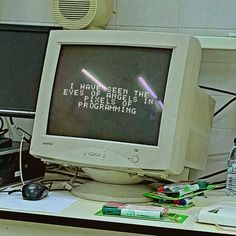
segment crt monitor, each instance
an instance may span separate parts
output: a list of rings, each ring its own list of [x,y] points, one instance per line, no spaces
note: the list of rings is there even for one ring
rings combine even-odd
[[[208,141],[212,118],[214,101],[198,87],[198,75],[201,57],[201,46],[197,39],[187,35],[147,32],[136,32],[104,30],[106,31],[74,30],[72,31],[51,31],[43,71],[37,106],[30,152],[35,156],[48,161],[75,165],[80,167],[93,178],[99,182],[108,182],[112,184],[127,184],[136,183],[148,177],[164,178],[175,181],[188,179],[189,168],[204,169],[206,162]]]
[[[35,112],[39,86],[46,50],[49,33],[50,29],[59,29],[59,27],[39,26],[20,25],[4,24],[0,24],[0,62],[1,60],[0,69],[0,115],[32,118]]]

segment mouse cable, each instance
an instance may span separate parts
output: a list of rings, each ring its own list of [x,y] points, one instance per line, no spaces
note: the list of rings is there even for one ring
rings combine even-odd
[[[9,195],[16,192],[23,192],[19,189],[15,189],[17,190],[4,191],[4,192],[8,192],[8,196]]]
[[[0,190],[0,194],[3,193],[7,193],[9,195],[16,192],[23,192],[19,189],[15,189],[13,190]]]

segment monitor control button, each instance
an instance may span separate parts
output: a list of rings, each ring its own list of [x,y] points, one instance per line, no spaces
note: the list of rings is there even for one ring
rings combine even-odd
[[[139,157],[137,155],[133,155],[131,159],[131,160],[133,163],[137,163],[139,161]]]
[[[96,157],[100,157],[101,155],[101,153],[93,152],[88,152],[88,155],[91,156]]]

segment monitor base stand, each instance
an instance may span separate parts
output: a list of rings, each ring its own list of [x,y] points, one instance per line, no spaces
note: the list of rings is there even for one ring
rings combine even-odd
[[[140,203],[149,202],[152,200],[142,195],[146,192],[150,192],[151,190],[152,189],[148,186],[143,184],[112,184],[102,183],[94,181],[89,181],[79,186],[72,188],[71,193],[76,196],[80,198],[89,200],[106,202],[111,201],[127,203]]]

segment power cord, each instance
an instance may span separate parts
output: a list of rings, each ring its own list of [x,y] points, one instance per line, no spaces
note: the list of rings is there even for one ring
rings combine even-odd
[[[218,92],[234,96],[234,98],[233,98],[225,104],[214,113],[214,117],[224,110],[224,109],[236,100],[236,93],[234,92],[229,91],[216,88],[210,87],[199,85],[200,88],[204,89]]]

